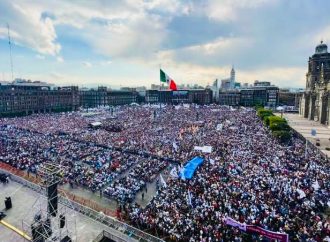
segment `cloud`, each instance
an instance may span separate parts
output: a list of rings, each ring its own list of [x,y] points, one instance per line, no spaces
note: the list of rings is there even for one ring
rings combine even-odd
[[[45,56],[43,55],[36,54],[38,55],[34,56],[38,59],[44,60],[45,58]]]
[[[56,41],[57,37],[53,22],[49,17],[43,18],[39,9],[29,5],[30,4],[22,4],[22,2],[16,2],[0,1],[0,22],[5,23],[9,23],[11,32],[12,40],[14,43],[23,46],[33,49],[42,54],[46,55],[55,55],[59,53],[61,48],[60,44]],[[7,31],[5,26],[0,27],[0,38],[5,39],[7,38]]]
[[[238,80],[242,82],[247,82],[252,83],[252,81],[257,80],[266,81],[270,81],[274,84],[278,85],[282,87],[305,87],[306,77],[305,75],[307,70],[305,67],[295,67],[279,66],[277,67],[272,67],[255,70],[238,70],[236,74]]]
[[[158,12],[163,13],[174,15],[188,14],[192,11],[193,6],[191,2],[186,2],[175,0],[149,0],[147,1],[143,1],[142,5],[145,9]]]
[[[92,63],[88,62],[89,61],[84,61],[83,63],[82,61],[83,66],[87,68],[91,68],[93,66]]]
[[[56,61],[60,63],[64,62],[64,61],[63,57],[59,56],[56,58]]]
[[[168,38],[168,32],[166,28],[169,18],[153,14],[149,14],[143,11],[139,11],[131,14],[129,18],[125,19],[118,19],[106,22],[106,19],[102,19],[108,24],[102,25],[98,25],[90,22],[85,27],[85,31],[80,35],[92,48],[96,53],[113,58],[143,58],[145,59],[150,57],[154,51],[160,49],[162,45]]]
[[[221,37],[206,43],[197,45],[193,45],[181,48],[169,50],[161,51],[157,52],[156,56],[158,63],[175,66],[179,63],[189,63],[206,67],[211,67],[219,65],[226,66],[226,65],[237,64],[233,61],[239,58],[245,50],[251,48],[255,44],[254,39],[245,37],[233,37],[223,38]]]
[[[100,64],[101,66],[105,66],[109,65],[113,63],[111,60],[107,60],[109,61],[101,61]]]
[[[60,26],[69,26],[81,31],[76,31],[74,34],[86,42],[98,53],[117,58],[135,56],[142,56],[160,48],[161,44],[166,38],[166,24],[170,19],[169,14],[182,14],[187,13],[187,5],[177,1],[171,0],[167,1],[163,0],[131,0],[107,2],[103,1],[83,2],[71,2],[60,0],[55,2],[49,1],[41,1],[19,0],[14,2],[7,1],[0,3],[0,11],[1,19],[12,24],[12,30],[15,43],[32,49],[42,54],[56,55],[60,54],[61,46],[57,41],[57,35],[55,27]],[[0,28],[0,38],[6,38],[6,30]]]
[[[66,77],[61,74],[56,72],[51,72],[49,75],[49,77],[47,78],[48,80],[50,76],[51,79],[53,80],[57,80],[56,81],[59,79],[63,79]]]
[[[256,79],[272,81],[276,84],[295,84],[303,86],[308,56],[313,54],[315,46],[322,39],[330,41],[330,22],[326,12],[329,6],[327,3],[302,1],[266,0],[208,0],[202,1],[188,0],[166,0],[80,1],[6,0],[0,2],[0,23],[10,22],[13,42],[33,50],[41,56],[53,55],[57,61],[62,61],[64,56],[67,65],[56,65],[66,73],[69,65],[74,69],[95,67],[89,70],[81,70],[98,76],[98,80],[119,80],[119,72],[128,80],[143,81],[143,83],[150,83],[158,78],[157,70],[160,63],[176,79],[183,82],[193,82],[212,83],[215,78],[223,78],[228,76],[232,64],[236,65],[239,81],[252,82]],[[6,26],[0,26],[0,38],[7,39]],[[140,70],[139,76],[129,77],[127,70]],[[44,64],[53,65],[53,58],[45,58]],[[101,66],[107,66],[107,68],[96,68]],[[78,77],[82,80],[86,77]]]
[[[204,9],[210,18],[215,20],[218,21],[224,21],[224,22],[237,20],[239,16],[239,11],[246,11],[250,9],[254,9],[267,4],[274,2],[274,0],[208,0],[206,4]]]
[[[236,68],[236,81],[243,83],[252,83],[256,80],[265,81],[269,81],[273,84],[277,85],[281,87],[304,87],[306,80],[305,78],[306,68],[302,67],[291,67],[279,66],[277,67],[272,67],[255,70],[248,70],[244,69]],[[181,63],[181,64],[175,66],[171,66],[167,69],[170,76],[180,84],[183,83],[187,84],[190,83],[197,83],[203,85],[212,84],[215,79],[224,79],[229,77],[230,75],[231,66],[229,65],[221,67],[216,67],[212,66],[208,67],[197,65]]]

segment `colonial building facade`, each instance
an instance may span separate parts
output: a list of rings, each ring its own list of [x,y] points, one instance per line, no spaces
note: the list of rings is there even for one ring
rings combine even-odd
[[[175,91],[167,90],[148,90],[146,91],[145,102],[148,103],[157,103],[161,102],[162,103],[173,104],[190,103],[194,103],[202,105],[208,104],[212,103],[212,93],[211,89],[195,89],[179,90]]]
[[[302,95],[299,107],[299,114],[304,117],[310,120],[314,120],[319,122],[323,124],[329,125],[329,109],[330,81],[330,54],[327,50],[327,45],[322,42],[316,46],[315,50],[315,54],[311,57],[309,57],[308,66],[308,71],[306,75],[306,90]]]
[[[279,88],[273,85],[269,82],[261,82],[255,81],[254,85],[250,87],[245,88],[241,88],[233,90],[220,90],[219,95],[219,105],[230,105],[235,106],[239,105],[244,106],[252,106],[261,105],[266,106],[271,108],[275,108],[278,104],[278,98]]]
[[[55,112],[72,111],[76,110],[79,106],[79,102],[78,87],[74,86],[66,87],[50,88],[49,86],[40,84],[32,85],[33,84],[15,85],[11,84],[7,85],[0,85],[0,117],[6,117],[21,116],[30,114],[34,113]]]

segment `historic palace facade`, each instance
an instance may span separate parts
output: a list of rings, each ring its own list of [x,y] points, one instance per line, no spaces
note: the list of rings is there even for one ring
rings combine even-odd
[[[330,104],[329,106],[330,97],[329,99],[330,91],[330,54],[327,50],[327,45],[322,42],[317,46],[316,45],[315,54],[311,57],[309,57],[308,66],[308,71],[306,75],[306,89],[300,101],[299,110],[299,114],[304,117],[310,120],[314,120],[319,122],[323,124],[329,125],[329,112]]]

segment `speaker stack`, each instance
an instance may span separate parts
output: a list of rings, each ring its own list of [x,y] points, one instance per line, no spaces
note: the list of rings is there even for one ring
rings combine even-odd
[[[6,197],[5,200],[5,206],[6,210],[11,209],[12,208],[12,204],[11,197]]]
[[[62,213],[59,217],[60,219],[60,227],[61,229],[64,228],[65,224],[65,217]]]
[[[64,237],[61,241],[62,242],[72,242],[71,238],[68,236]]]

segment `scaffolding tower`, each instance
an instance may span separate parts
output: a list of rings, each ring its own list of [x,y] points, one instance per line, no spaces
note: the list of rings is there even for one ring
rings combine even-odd
[[[38,175],[41,181],[40,184],[41,194],[32,207],[22,222],[22,227],[23,231],[31,236],[33,242],[73,242],[77,238],[76,231],[76,226],[75,211],[68,206],[60,203],[61,197],[66,197],[64,192],[59,193],[58,186],[61,183],[64,172],[60,165],[54,163],[46,162],[41,165],[38,171]]]

